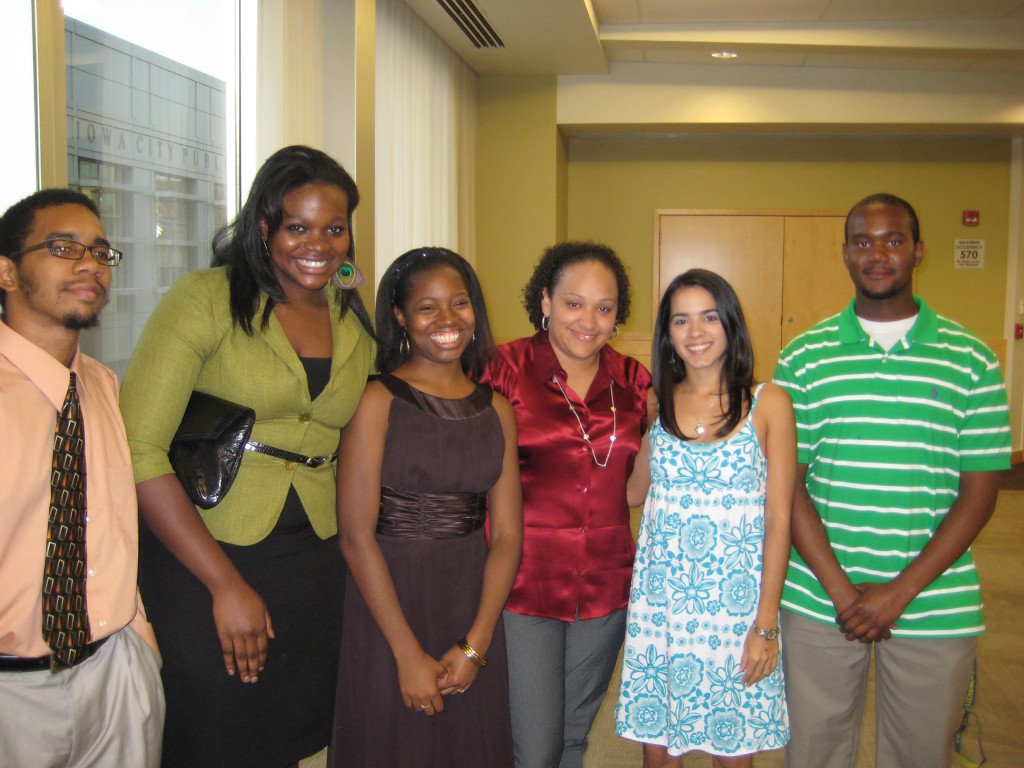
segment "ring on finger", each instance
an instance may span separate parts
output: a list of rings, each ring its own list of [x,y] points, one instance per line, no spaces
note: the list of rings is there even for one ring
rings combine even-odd
[[[420,707],[423,710],[429,709],[433,706],[432,703],[427,703],[425,704],[421,704]]]

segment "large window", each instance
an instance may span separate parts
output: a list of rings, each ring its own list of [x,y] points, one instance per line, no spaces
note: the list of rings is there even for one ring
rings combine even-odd
[[[105,0],[102,4],[85,0],[65,0],[68,183],[96,200],[109,239],[127,255],[115,270],[111,299],[98,328],[83,333],[82,348],[122,375],[146,320],[166,290],[183,274],[209,265],[211,237],[233,212],[234,166],[235,117],[233,112],[234,0],[187,0],[168,15],[165,4],[148,0]]]

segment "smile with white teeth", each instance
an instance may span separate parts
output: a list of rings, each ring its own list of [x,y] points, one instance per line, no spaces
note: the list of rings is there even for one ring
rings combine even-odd
[[[322,268],[329,263],[333,259],[304,259],[296,258],[295,261],[301,266],[309,268]]]
[[[711,347],[712,342],[705,342],[705,343],[694,345],[687,345],[687,349],[692,352],[701,352]]]
[[[461,335],[459,331],[449,331],[429,334],[432,341],[441,345],[448,345],[457,343]]]

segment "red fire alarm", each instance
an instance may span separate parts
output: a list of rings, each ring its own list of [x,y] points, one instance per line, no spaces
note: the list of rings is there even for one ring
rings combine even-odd
[[[979,225],[980,217],[980,212],[976,210],[963,210],[962,215],[962,224],[966,227],[975,227]]]

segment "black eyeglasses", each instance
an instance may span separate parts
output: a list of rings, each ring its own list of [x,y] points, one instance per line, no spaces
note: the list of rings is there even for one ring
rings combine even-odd
[[[87,250],[96,262],[109,266],[118,266],[123,256],[123,252],[106,245],[95,245],[91,246],[75,241],[63,239],[51,239],[24,249],[16,255],[19,257],[27,253],[45,248],[55,257],[68,260],[79,260],[83,258]]]

